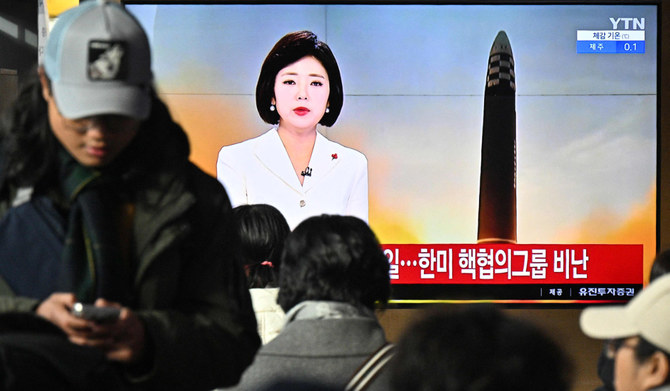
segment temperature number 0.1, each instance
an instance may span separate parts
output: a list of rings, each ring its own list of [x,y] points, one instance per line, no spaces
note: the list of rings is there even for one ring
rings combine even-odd
[[[636,51],[637,47],[637,44],[635,43],[632,44],[627,42],[627,43],[624,44],[624,50],[627,51]]]

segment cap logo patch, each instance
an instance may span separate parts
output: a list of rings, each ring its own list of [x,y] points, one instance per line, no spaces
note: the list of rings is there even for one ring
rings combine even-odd
[[[125,78],[127,68],[126,63],[126,53],[124,41],[90,41],[88,49],[88,79],[95,81],[102,81],[121,80]]]

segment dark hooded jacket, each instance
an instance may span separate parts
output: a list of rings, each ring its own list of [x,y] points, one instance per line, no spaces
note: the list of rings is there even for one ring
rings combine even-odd
[[[145,324],[152,352],[148,370],[126,377],[144,389],[207,389],[236,383],[243,370],[250,364],[259,345],[254,315],[242,270],[230,255],[227,241],[231,209],[229,200],[221,184],[188,161],[189,147],[185,133],[171,118],[165,106],[155,95],[152,112],[133,141],[103,174],[117,177],[118,192],[133,204],[132,235],[130,251],[133,266],[130,301],[127,305],[135,311]],[[18,189],[29,184],[32,199],[61,215],[67,215],[68,203],[59,192],[57,164],[43,164],[44,175],[33,184],[12,172],[11,153],[5,153],[5,162],[0,161],[0,223],[12,210]],[[34,312],[41,298],[17,296],[9,280],[0,278],[0,312]],[[46,239],[36,241],[28,235],[8,230],[0,238],[0,258],[3,244],[33,250],[50,245]],[[0,139],[4,153],[19,144],[7,136],[11,131],[4,128],[5,134]],[[62,226],[50,230],[55,238],[62,238]],[[57,239],[54,247],[40,249],[51,253],[59,244]],[[24,273],[33,274],[41,273],[32,268]],[[49,147],[40,154],[47,157]]]

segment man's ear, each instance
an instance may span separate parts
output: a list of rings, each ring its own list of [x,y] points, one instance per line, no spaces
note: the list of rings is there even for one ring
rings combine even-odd
[[[38,73],[41,85],[42,92],[43,98],[47,101],[49,101],[52,97],[50,85],[50,82],[44,70],[44,66],[40,66],[38,69]]]
[[[670,362],[667,357],[663,352],[657,351],[652,354],[652,355],[643,365],[645,373],[644,384],[644,389],[649,390],[660,386],[666,383],[670,374]]]

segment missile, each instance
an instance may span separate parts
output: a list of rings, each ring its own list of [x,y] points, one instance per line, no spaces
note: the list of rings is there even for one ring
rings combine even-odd
[[[515,100],[516,90],[513,55],[508,37],[504,31],[499,31],[490,50],[485,91],[481,157],[478,230],[477,243],[516,243],[516,121]]]

